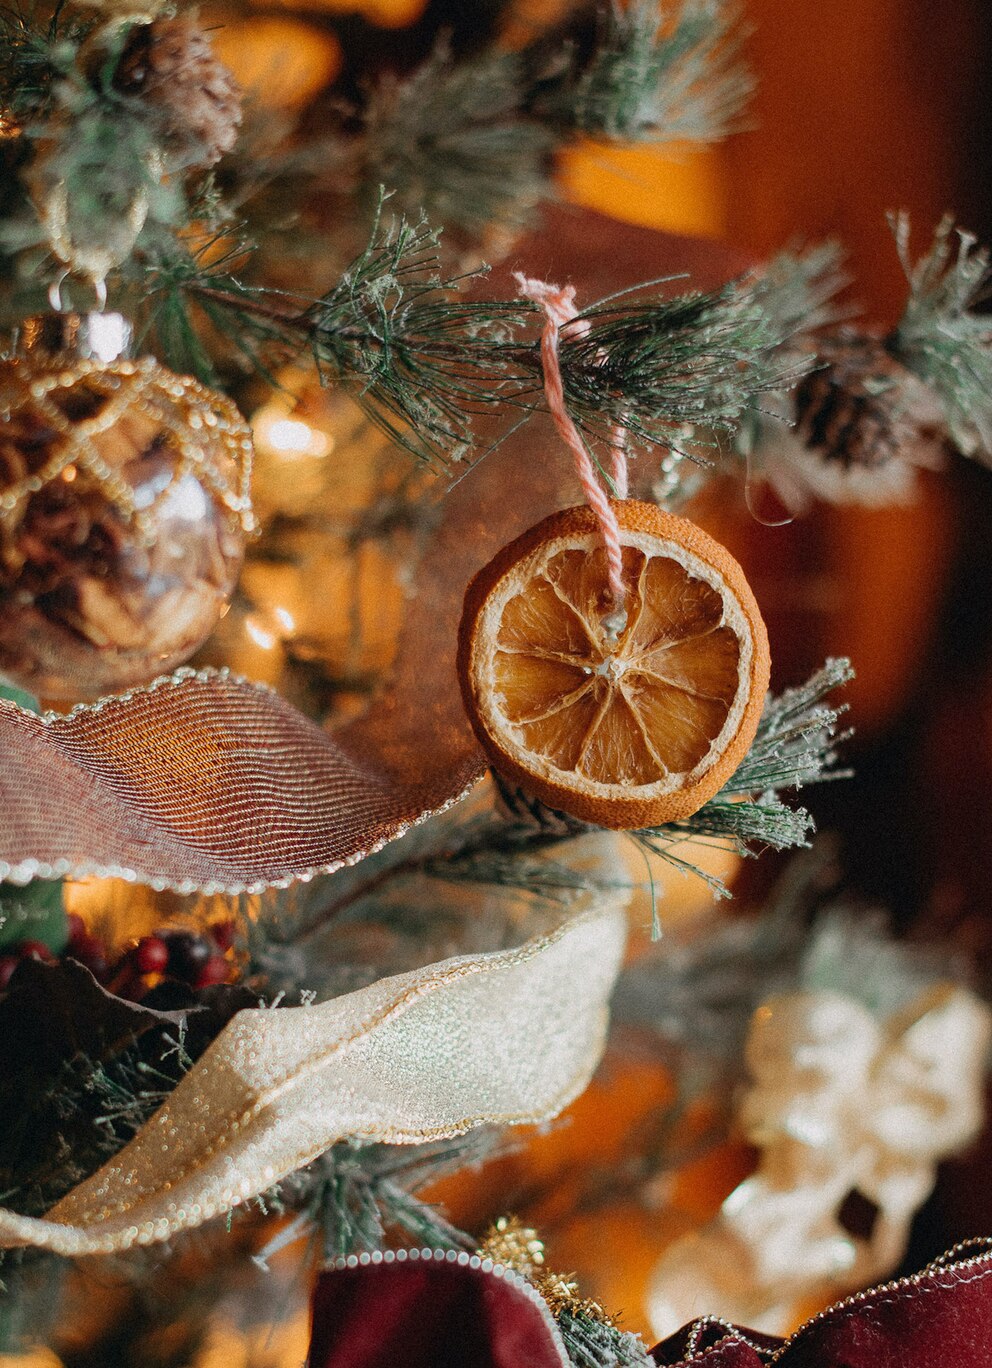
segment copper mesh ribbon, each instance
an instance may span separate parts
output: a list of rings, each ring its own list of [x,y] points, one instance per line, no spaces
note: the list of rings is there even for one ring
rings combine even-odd
[[[354,863],[455,800],[483,773],[484,763],[461,709],[453,659],[463,591],[470,578],[496,551],[546,513],[577,500],[578,490],[547,421],[535,418],[466,476],[444,500],[444,519],[418,574],[391,689],[365,720],[330,737],[270,691],[219,673],[183,672],[143,689],[45,720],[0,701],[0,878],[112,876],[180,891],[236,892],[286,884]],[[555,222],[521,245],[507,268],[520,264],[545,273],[573,275],[589,299],[690,264],[701,285],[726,277],[737,264],[718,251],[567,209],[555,209]]]
[[[151,686],[60,717],[39,718],[11,704],[0,702],[0,876],[20,882],[34,877],[119,877],[179,891],[234,892],[284,884],[356,862],[458,797],[478,777],[482,763],[468,748],[443,772],[428,767],[420,777],[391,773],[376,753],[363,758],[335,741],[272,692],[222,673],[182,671]]]

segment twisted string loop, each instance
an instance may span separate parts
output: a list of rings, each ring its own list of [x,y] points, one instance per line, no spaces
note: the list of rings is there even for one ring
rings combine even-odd
[[[562,328],[571,325],[573,336],[585,336],[590,328],[589,322],[578,318],[574,286],[561,287],[517,273],[515,275],[521,297],[531,300],[544,311],[546,320],[541,345],[545,393],[549,411],[559,434],[571,452],[584,496],[599,523],[607,555],[608,581],[614,609],[605,624],[610,635],[618,635],[626,624],[625,591],[622,575],[622,549],[618,519],[579,430],[567,410],[559,353]],[[612,467],[611,474],[618,498],[626,498],[628,491],[627,458],[623,428],[617,423],[611,437]]]

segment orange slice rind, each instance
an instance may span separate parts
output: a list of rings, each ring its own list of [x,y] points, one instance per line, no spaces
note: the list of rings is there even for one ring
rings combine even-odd
[[[585,505],[553,514],[507,546],[477,574],[467,590],[459,635],[458,672],[468,717],[494,768],[548,805],[603,827],[634,829],[684,819],[714,796],[740,764],[756,732],[768,684],[770,663],[765,625],[741,568],[724,547],[692,523],[644,502],[614,501],[621,530],[627,623],[618,637],[606,629],[613,607],[608,590],[606,558],[596,518]]]

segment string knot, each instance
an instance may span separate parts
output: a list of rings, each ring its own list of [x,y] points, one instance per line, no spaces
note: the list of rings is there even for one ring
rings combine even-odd
[[[577,319],[579,312],[575,304],[575,289],[573,285],[559,286],[533,278],[526,277],[522,272],[514,272],[520,296],[529,300],[543,309],[548,319],[554,323],[559,330],[566,325]],[[583,335],[588,332],[590,326],[587,320],[583,320],[579,327],[574,330],[577,335]]]

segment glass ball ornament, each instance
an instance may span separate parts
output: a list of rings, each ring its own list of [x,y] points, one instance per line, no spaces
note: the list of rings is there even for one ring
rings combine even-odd
[[[25,323],[15,354],[0,361],[0,672],[39,697],[80,700],[145,682],[183,662],[206,639],[225,610],[237,579],[252,521],[249,487],[252,449],[250,432],[231,402],[190,378],[174,374],[150,357],[133,360],[126,356],[128,329],[120,315],[50,315]]]

